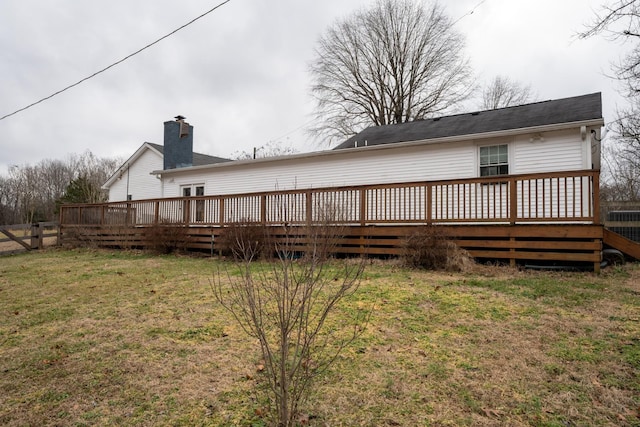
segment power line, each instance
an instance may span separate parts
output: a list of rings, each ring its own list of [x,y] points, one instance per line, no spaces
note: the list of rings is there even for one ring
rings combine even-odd
[[[58,95],[96,76],[125,61],[169,37],[219,8],[224,5],[230,2],[232,0],[226,0],[179,27],[167,34],[119,60],[96,72],[80,80],[41,99],[13,112],[0,117],[0,121],[19,113]]]
[[[484,3],[485,3],[486,0],[482,0],[478,3],[470,10],[451,23],[451,27],[452,26],[454,25],[467,16],[468,16],[472,15],[475,11],[477,9]]]

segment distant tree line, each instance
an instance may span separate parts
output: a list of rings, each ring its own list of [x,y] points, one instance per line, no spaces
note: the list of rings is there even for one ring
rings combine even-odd
[[[0,175],[0,224],[31,223],[41,221],[56,221],[60,204],[67,203],[94,203],[106,201],[107,193],[100,188],[108,178],[118,167],[120,160],[112,158],[100,158],[88,151],[80,155],[70,155],[64,160],[45,159],[34,165],[14,165],[10,167],[6,176]]]

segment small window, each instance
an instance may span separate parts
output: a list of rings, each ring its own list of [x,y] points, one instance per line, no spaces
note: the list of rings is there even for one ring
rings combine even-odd
[[[185,197],[190,197],[191,195],[191,187],[183,187],[182,196]]]
[[[499,145],[480,147],[480,176],[483,177],[490,176],[507,175],[509,174],[508,159],[508,145],[504,144],[505,145]]]
[[[132,196],[133,195],[129,194],[127,196],[127,201],[132,201]]]

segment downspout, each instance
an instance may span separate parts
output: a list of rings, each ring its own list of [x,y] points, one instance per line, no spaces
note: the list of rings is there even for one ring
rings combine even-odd
[[[129,172],[130,164],[127,164],[127,175],[126,192],[125,199],[128,200],[129,200]]]

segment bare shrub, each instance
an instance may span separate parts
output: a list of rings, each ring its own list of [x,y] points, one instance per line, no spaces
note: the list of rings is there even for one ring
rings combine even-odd
[[[184,251],[188,248],[190,240],[189,227],[183,224],[173,224],[160,222],[144,228],[143,236],[146,247],[155,252],[163,254],[167,254],[175,252]]]
[[[228,224],[222,231],[220,235],[215,242],[215,246],[223,255],[233,256],[235,260],[256,259],[267,256],[268,257],[273,250],[268,227],[264,224],[246,221]]]
[[[96,230],[87,227],[65,226],[61,234],[61,243],[64,247],[75,248],[95,248],[99,247],[98,239],[96,234]]]
[[[405,265],[412,268],[421,268],[433,270],[462,271],[466,270],[473,261],[466,251],[458,247],[451,241],[449,236],[443,228],[431,225],[427,225],[418,228],[405,239],[403,243],[403,253],[402,258]]]
[[[241,276],[226,272],[225,276],[218,271],[213,277],[212,287],[217,300],[232,314],[247,334],[258,339],[264,364],[264,371],[270,405],[270,416],[275,425],[289,427],[297,424],[305,415],[301,410],[301,406],[309,395],[312,385],[329,367],[341,351],[361,333],[370,313],[360,310],[347,310],[339,319],[335,318],[338,304],[358,289],[364,266],[364,258],[359,263],[332,260],[329,254],[331,246],[337,239],[335,234],[340,228],[327,221],[307,227],[283,226],[274,243],[276,259],[266,264],[257,265],[253,262],[258,253],[255,246],[244,246],[243,257],[236,257]],[[304,251],[300,252],[301,236],[304,236]]]

